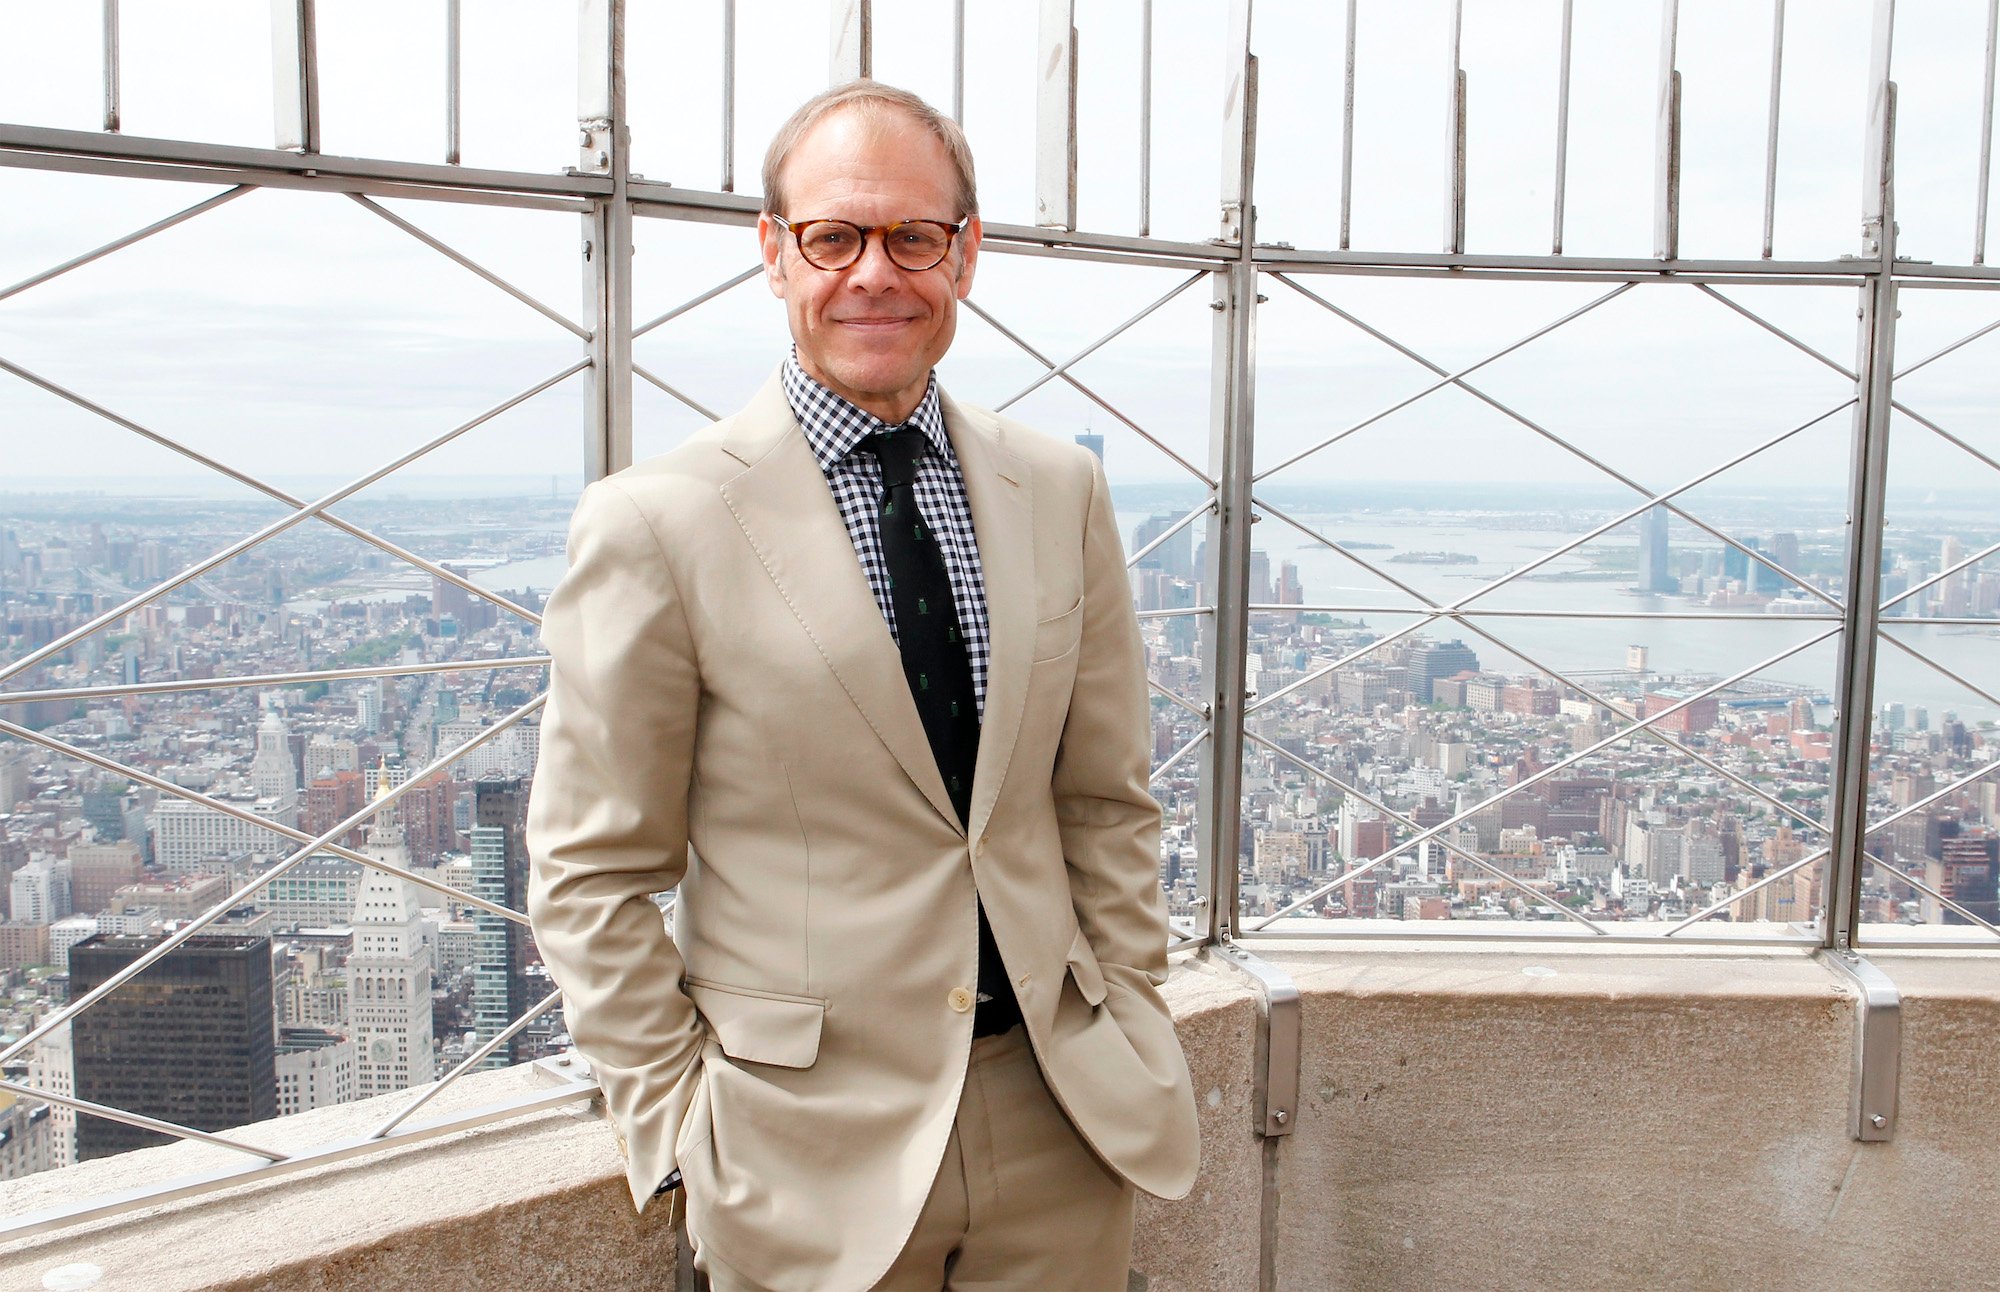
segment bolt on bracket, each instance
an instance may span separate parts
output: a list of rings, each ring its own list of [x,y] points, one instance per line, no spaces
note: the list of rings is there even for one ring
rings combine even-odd
[[[1266,1139],[1291,1134],[1297,1121],[1301,1048],[1301,997],[1295,983],[1286,972],[1230,940],[1203,953],[1212,961],[1247,979],[1259,996],[1259,1023],[1254,1081],[1255,1126]]]
[[[1884,1142],[1892,1140],[1896,1124],[1900,1060],[1900,992],[1882,969],[1852,950],[1822,950],[1818,957],[1856,989],[1855,1025],[1849,1132],[1861,1142]]]

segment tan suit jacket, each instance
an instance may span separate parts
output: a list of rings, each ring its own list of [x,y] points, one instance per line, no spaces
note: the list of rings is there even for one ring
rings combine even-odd
[[[1105,1163],[1142,1190],[1173,1198],[1190,1190],[1200,1151],[1188,1072],[1164,1001],[1166,925],[1157,878],[1158,807],[1148,793],[1149,709],[1140,642],[1105,477],[1092,454],[945,398],[945,426],[961,462],[984,570],[993,648],[969,824],[962,828],[939,776],[890,637],[822,472],[774,377],[744,412],[586,491],[571,529],[569,573],[547,604],[543,634],[554,661],[528,822],[534,931],[627,1151],[632,1196],[641,1207],[673,1168],[685,1176],[689,1230],[729,1266],[775,1289],[864,1289],[886,1269],[910,1233],[942,1157],[968,1062],[977,958],[976,897],[983,900],[1045,1078],[1072,1122]],[[670,934],[649,896],[680,885]]]

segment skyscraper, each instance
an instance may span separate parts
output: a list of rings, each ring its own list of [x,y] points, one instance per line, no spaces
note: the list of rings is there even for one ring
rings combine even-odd
[[[1638,591],[1643,593],[1674,594],[1680,591],[1678,578],[1671,573],[1667,509],[1656,504],[1640,517],[1640,541]]]
[[[415,887],[402,878],[370,867],[364,872],[352,915],[353,951],[348,963],[351,1034],[356,1048],[356,1096],[362,1098],[397,1090],[435,1078],[430,958],[418,927],[420,908]],[[385,808],[372,828],[363,852],[406,868],[409,859],[391,810]]]
[[[37,924],[51,924],[69,915],[72,910],[72,867],[67,859],[38,857],[15,871],[11,878],[11,909],[16,920]]]
[[[83,816],[93,828],[97,843],[107,843],[123,840],[125,832],[125,798],[130,788],[127,782],[116,780],[106,780],[83,792],[81,802]]]
[[[477,896],[515,910],[521,909],[526,897],[526,855],[522,832],[525,795],[520,778],[487,778],[475,785],[474,825],[470,835],[473,870],[473,891]],[[473,989],[474,1029],[481,1044],[502,1032],[529,1004],[525,979],[525,929],[513,921],[480,909],[473,914],[477,952]],[[486,1066],[506,1066],[517,1060],[518,1037],[490,1055]]]
[[[108,908],[117,889],[139,881],[143,873],[143,859],[139,845],[123,840],[114,842],[76,842],[70,846],[68,856],[71,872],[71,906],[74,911],[95,914]]]
[[[1135,569],[1159,569],[1170,577],[1191,581],[1195,576],[1193,544],[1193,522],[1177,530],[1135,563]],[[1172,515],[1153,515],[1134,530],[1132,551],[1139,551],[1166,532],[1179,518]]]
[[[1742,554],[1744,566],[1743,578],[1745,590],[1750,593],[1774,595],[1782,591],[1787,581],[1772,566],[1747,554]],[[1765,544],[1758,539],[1747,538],[1742,540],[1744,547],[1762,555],[1767,552]],[[1773,552],[1770,559],[1777,562],[1778,558]]]
[[[28,1064],[28,1085],[57,1095],[75,1096],[75,1080],[71,1028],[66,1023],[45,1035],[30,1052]],[[77,1125],[81,1115],[73,1107],[57,1102],[52,1104],[53,1165],[60,1167],[75,1164]]]
[[[1432,682],[1452,677],[1461,672],[1477,672],[1480,664],[1476,655],[1460,638],[1441,643],[1419,638],[1408,650],[1404,660],[1408,690],[1421,702],[1428,703],[1435,699],[1432,689]]]
[[[1969,609],[1968,588],[1968,571],[1958,570],[1944,577],[1935,595],[1939,615],[1957,617],[1966,615]],[[1942,540],[1940,552],[1940,570],[1950,570],[1964,560],[1963,544],[1957,537],[1948,535]]]
[[[1275,588],[1275,597],[1278,604],[1295,605],[1304,605],[1304,591],[1299,575],[1297,565],[1291,560],[1281,560]]]
[[[251,770],[254,791],[258,799],[277,799],[280,805],[271,815],[290,824],[295,824],[298,793],[298,769],[291,750],[289,734],[276,711],[267,711],[259,727]]]
[[[215,1132],[276,1116],[271,948],[267,937],[198,935],[76,1017],[71,1024],[76,1095],[81,1098]],[[162,935],[96,935],[70,951],[71,989],[77,997],[89,992],[163,941]],[[96,1116],[83,1116],[77,1124],[77,1158],[82,1161],[168,1141],[173,1137]]]
[[[1253,549],[1250,554],[1249,579],[1249,597],[1254,604],[1271,604],[1275,596],[1269,557],[1265,551]]]

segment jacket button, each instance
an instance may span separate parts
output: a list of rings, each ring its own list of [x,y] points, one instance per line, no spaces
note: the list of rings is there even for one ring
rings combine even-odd
[[[954,1012],[963,1013],[968,1012],[973,1007],[974,1001],[973,993],[965,988],[959,987],[951,990],[948,996],[948,1003]]]

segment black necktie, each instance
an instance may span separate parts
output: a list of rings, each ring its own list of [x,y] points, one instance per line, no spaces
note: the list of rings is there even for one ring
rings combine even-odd
[[[967,649],[959,623],[949,574],[936,538],[918,508],[914,482],[927,442],[921,431],[906,425],[869,437],[861,446],[877,456],[883,475],[880,534],[903,669],[934,758],[962,825],[968,822],[980,727]],[[974,1033],[1002,1032],[1019,1020],[1019,1011],[982,907],[978,911],[980,1003]]]

